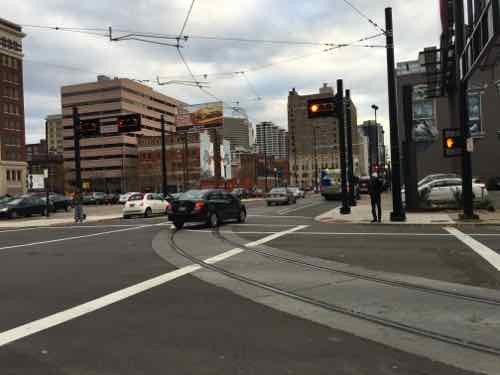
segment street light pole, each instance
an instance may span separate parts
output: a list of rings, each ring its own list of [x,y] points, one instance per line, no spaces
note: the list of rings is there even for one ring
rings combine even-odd
[[[336,105],[338,117],[338,124],[340,143],[340,157],[341,179],[342,201],[342,206],[340,212],[343,215],[350,214],[351,210],[350,211],[349,200],[347,190],[346,156],[345,124],[345,106],[344,97],[343,82],[340,78],[337,82],[337,103]]]
[[[349,204],[352,206],[357,206],[356,199],[354,188],[354,177],[353,154],[352,131],[353,126],[352,121],[351,103],[350,90],[346,90],[346,126],[347,138],[346,136],[347,144],[347,149],[348,167],[347,174],[348,172],[349,192]]]
[[[385,9],[386,29],[387,70],[388,82],[389,109],[390,129],[392,176],[392,187],[393,211],[391,214],[391,221],[406,221],[406,216],[402,202],[401,183],[400,151],[399,148],[399,135],[397,121],[397,108],[396,89],[395,72],[394,49],[393,21],[392,16],[392,8],[389,7]]]
[[[317,145],[317,128],[316,124],[313,124],[313,145],[314,153],[315,173],[315,181],[314,188],[315,186],[315,191],[318,191],[318,181],[319,177],[318,172],[318,164]]]
[[[161,116],[161,156],[162,178],[162,187],[163,197],[166,198],[168,193],[167,178],[166,154],[165,125],[165,119],[163,113]]]

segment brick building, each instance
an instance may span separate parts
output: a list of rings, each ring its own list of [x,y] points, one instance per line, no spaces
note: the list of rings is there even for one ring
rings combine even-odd
[[[26,191],[26,166],[24,108],[23,79],[23,57],[22,40],[25,36],[20,26],[0,18],[0,195],[20,193]]]

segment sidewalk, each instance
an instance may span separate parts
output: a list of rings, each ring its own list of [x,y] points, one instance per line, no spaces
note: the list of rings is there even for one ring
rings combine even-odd
[[[30,218],[26,218],[11,220],[6,219],[4,220],[0,220],[0,229],[11,228],[17,228],[38,227],[45,226],[66,225],[74,223],[74,212],[72,211],[65,212],[52,213],[49,218],[38,216]],[[116,205],[114,206],[84,206],[84,209],[87,216],[85,223],[122,218],[122,205]]]
[[[444,225],[465,224],[465,222],[459,220],[459,212],[449,210],[441,212],[420,212],[416,213],[406,212],[407,220],[404,222],[390,222],[390,215],[392,208],[392,197],[390,193],[384,193],[382,196],[382,224],[402,225],[415,224],[427,225],[431,224],[438,225]],[[362,199],[357,202],[357,206],[351,208],[351,215],[340,215],[340,207],[325,213],[314,219],[322,223],[367,224],[372,222],[372,217],[370,199],[368,195],[362,195]],[[500,225],[500,212],[489,212],[485,210],[480,210],[476,212],[480,217],[480,221],[470,223],[473,224],[481,224]]]

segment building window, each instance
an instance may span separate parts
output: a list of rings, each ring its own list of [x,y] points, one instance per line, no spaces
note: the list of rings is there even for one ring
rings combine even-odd
[[[7,181],[11,181],[11,172],[12,171],[8,170],[7,169],[6,174]]]
[[[21,181],[21,171],[19,170],[18,169],[16,173],[17,175],[17,181]]]

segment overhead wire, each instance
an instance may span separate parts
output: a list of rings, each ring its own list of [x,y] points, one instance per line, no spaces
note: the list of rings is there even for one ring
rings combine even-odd
[[[192,0],[192,1],[187,14],[186,16],[180,32],[178,36],[180,38],[181,38],[187,25],[188,21],[194,6],[195,0]]]
[[[350,1],[348,0],[343,0],[344,2],[345,3],[359,15],[363,18],[365,19],[376,28],[383,33],[386,34],[386,30],[380,26],[366,14],[363,12]]]

